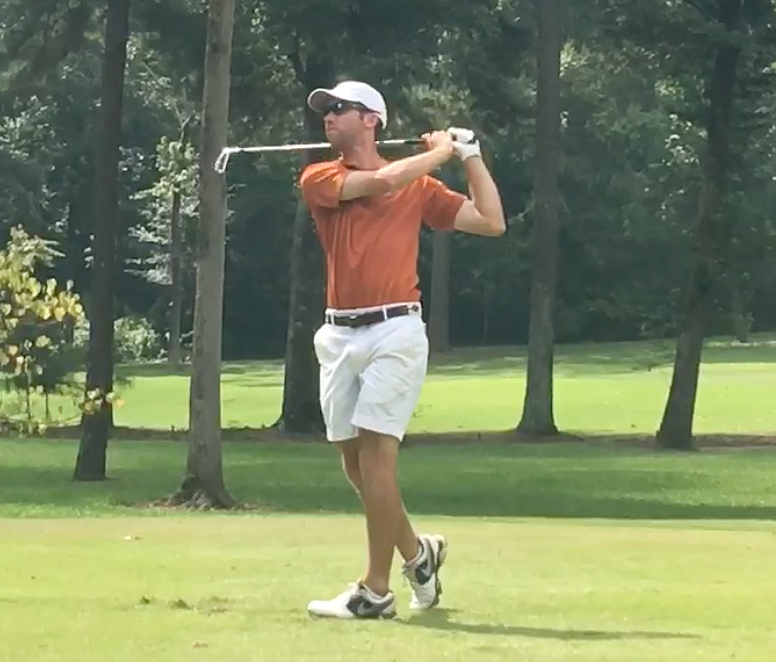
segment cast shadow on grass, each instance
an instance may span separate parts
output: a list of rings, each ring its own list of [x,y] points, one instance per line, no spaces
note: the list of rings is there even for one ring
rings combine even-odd
[[[402,625],[440,631],[482,635],[508,636],[571,641],[602,641],[640,639],[701,639],[696,634],[649,631],[618,631],[561,629],[523,626],[506,624],[464,623],[453,620],[449,617],[457,610],[445,609],[438,609],[413,616],[406,620],[401,621]]]
[[[161,377],[180,376],[189,377],[191,373],[191,363],[182,364],[177,370],[165,361],[150,361],[146,362],[127,364],[120,364],[116,366],[116,374],[125,377]],[[267,361],[223,362],[220,372],[222,376],[233,375],[251,375],[257,377],[264,375],[274,375],[283,369],[282,361]]]
[[[403,459],[400,477],[406,505],[414,515],[460,517],[501,517],[592,518],[626,520],[776,520],[776,500],[769,498],[776,458],[773,453],[724,457],[683,457],[590,448],[576,445],[541,446],[415,448]],[[185,455],[180,445],[159,442],[114,444],[109,464],[109,481],[92,484],[73,483],[71,479],[75,444],[36,444],[18,446],[0,462],[0,504],[5,512],[104,511],[117,508],[136,510],[177,490],[183,475]],[[330,448],[288,444],[266,445],[231,444],[225,454],[226,485],[235,498],[263,512],[302,514],[361,514],[362,506],[347,483]]]

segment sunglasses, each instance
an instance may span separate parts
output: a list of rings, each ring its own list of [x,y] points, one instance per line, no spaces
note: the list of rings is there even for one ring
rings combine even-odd
[[[355,110],[361,112],[371,112],[366,107],[361,104],[357,103],[340,100],[338,100],[326,106],[321,109],[321,115],[325,116],[330,113],[337,115],[342,115],[352,110]]]

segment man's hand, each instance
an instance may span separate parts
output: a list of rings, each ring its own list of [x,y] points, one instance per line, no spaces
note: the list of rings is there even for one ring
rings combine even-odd
[[[451,156],[453,155],[454,151],[453,136],[447,131],[435,131],[423,135],[422,137],[425,141],[428,149],[431,151],[439,151]]]
[[[453,142],[453,148],[455,152],[462,161],[474,156],[481,156],[481,151],[479,143],[475,136],[474,132],[468,129],[462,128],[449,128],[448,133],[452,136]]]

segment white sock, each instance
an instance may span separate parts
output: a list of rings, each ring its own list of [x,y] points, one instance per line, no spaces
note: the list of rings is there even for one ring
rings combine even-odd
[[[367,586],[363,584],[362,586],[366,593],[370,601],[376,602],[380,602],[384,600],[388,594],[383,595],[379,595]]]

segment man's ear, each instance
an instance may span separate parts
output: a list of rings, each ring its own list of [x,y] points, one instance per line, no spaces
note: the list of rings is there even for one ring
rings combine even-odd
[[[363,117],[367,122],[367,127],[375,129],[375,133],[378,133],[382,128],[382,123],[378,115],[374,113],[368,113]]]

